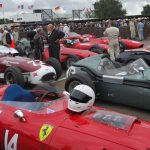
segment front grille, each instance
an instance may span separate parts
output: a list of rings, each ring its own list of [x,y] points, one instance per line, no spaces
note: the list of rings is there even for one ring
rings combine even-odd
[[[51,72],[53,73],[49,73],[45,75],[41,78],[41,81],[44,82],[52,80],[54,80],[56,77],[55,73]]]

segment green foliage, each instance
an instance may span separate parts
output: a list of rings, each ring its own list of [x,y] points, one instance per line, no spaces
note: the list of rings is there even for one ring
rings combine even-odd
[[[143,15],[150,15],[150,5],[148,4],[144,6],[143,5],[143,9],[141,13]]]
[[[96,1],[94,4],[95,16],[99,18],[105,18],[118,17],[125,16],[127,12],[125,11],[127,10],[123,9],[122,4],[119,0],[98,0],[100,1]]]

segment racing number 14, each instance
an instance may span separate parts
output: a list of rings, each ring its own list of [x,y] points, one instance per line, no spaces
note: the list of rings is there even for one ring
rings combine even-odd
[[[9,130],[6,130],[5,132],[4,145],[5,148],[3,149],[8,150],[17,150],[17,146],[18,134],[14,134],[12,138],[11,138],[9,142],[8,143]]]

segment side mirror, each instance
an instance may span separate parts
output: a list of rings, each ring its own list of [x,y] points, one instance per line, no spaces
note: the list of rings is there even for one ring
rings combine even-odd
[[[138,68],[139,72],[141,72],[144,77],[144,68],[143,67],[139,67],[139,70]]]
[[[20,120],[20,121],[25,122],[26,120],[22,111],[21,110],[17,110],[14,112],[14,116]]]

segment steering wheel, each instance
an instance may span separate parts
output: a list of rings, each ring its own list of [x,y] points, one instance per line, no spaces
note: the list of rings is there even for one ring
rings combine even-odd
[[[43,102],[43,101],[46,97],[52,100],[58,99],[59,97],[59,96],[56,92],[48,91],[47,92],[43,94],[39,101],[39,102]]]

